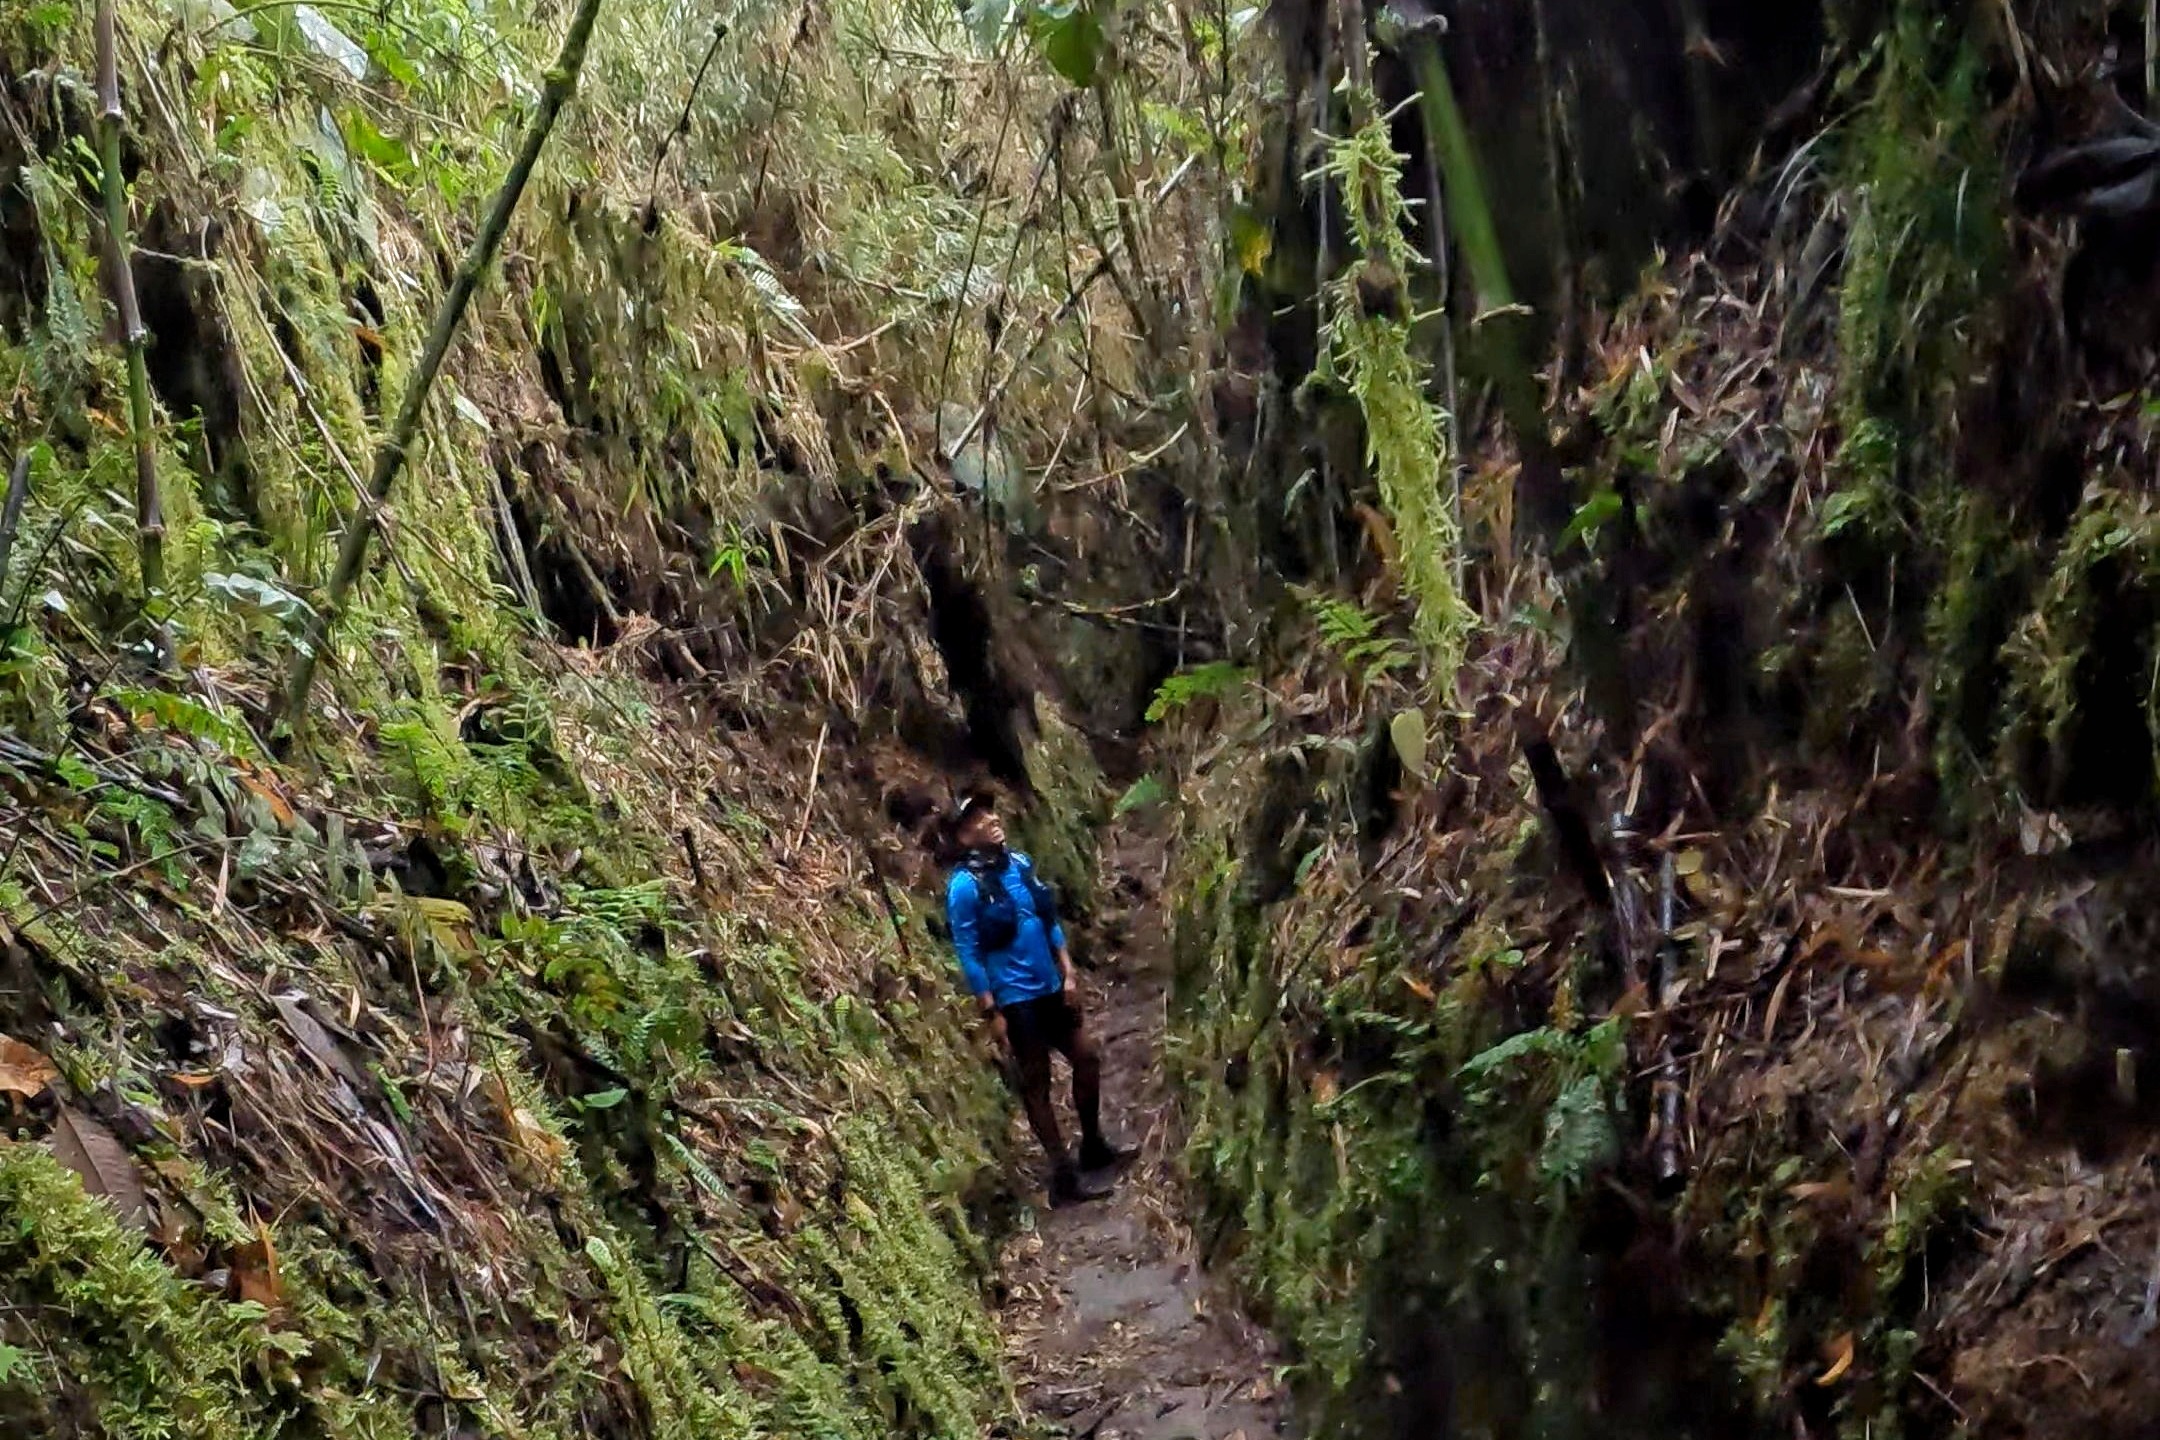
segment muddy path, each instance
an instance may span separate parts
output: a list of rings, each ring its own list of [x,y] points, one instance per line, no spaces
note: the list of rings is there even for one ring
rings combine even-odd
[[[1139,1148],[1108,1199],[1057,1209],[1035,1206],[1003,1253],[1007,1298],[1000,1314],[1023,1403],[1043,1433],[1081,1440],[1255,1440],[1294,1435],[1268,1337],[1239,1313],[1229,1291],[1201,1268],[1188,1227],[1175,1163],[1180,1136],[1161,1064],[1169,958],[1158,898],[1163,864],[1159,844],[1122,830],[1110,836],[1103,869],[1103,919],[1086,976],[1088,1012],[1105,1051],[1105,1123],[1115,1142]],[[1070,1123],[1066,1074],[1060,1060],[1056,1085],[1060,1113]]]

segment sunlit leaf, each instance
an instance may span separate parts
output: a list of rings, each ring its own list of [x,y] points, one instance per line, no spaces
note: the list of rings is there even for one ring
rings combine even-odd
[[[1091,7],[1071,0],[1053,0],[1037,6],[1029,17],[1029,29],[1048,65],[1077,88],[1089,86],[1095,78],[1106,40],[1099,20]]]
[[[1407,709],[1395,714],[1390,723],[1390,737],[1405,770],[1414,775],[1422,777],[1425,772],[1428,742],[1426,722],[1423,713],[1416,709]]]
[[[1257,278],[1262,276],[1272,254],[1274,239],[1271,227],[1250,209],[1240,206],[1232,214],[1230,220],[1231,239],[1240,268],[1248,274]]]
[[[1581,540],[1585,540],[1621,513],[1624,502],[1616,491],[1608,488],[1599,491],[1578,508],[1563,531],[1559,541],[1559,549]]]

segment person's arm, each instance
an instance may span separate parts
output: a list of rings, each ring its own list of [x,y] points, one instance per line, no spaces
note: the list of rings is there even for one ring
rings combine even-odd
[[[1051,893],[1053,901],[1047,935],[1059,968],[1062,982],[1069,997],[1077,998],[1077,974],[1069,951],[1067,937],[1054,903],[1054,892],[1050,892],[1048,884],[1035,878],[1032,861],[1023,857],[1023,863],[1027,865],[1031,878],[1044,887],[1045,893]]]
[[[970,992],[976,999],[979,1012],[987,1018],[993,1035],[1002,1044],[1006,1040],[1004,1020],[997,1008],[987,973],[982,961],[978,924],[979,896],[976,881],[962,873],[956,873],[947,889],[947,919],[960,969]]]

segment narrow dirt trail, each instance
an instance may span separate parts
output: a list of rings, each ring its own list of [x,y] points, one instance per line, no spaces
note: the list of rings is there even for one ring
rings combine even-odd
[[[1201,1269],[1187,1226],[1174,1158],[1180,1141],[1161,1063],[1169,957],[1159,900],[1161,845],[1121,829],[1110,836],[1103,867],[1104,922],[1094,969],[1087,974],[1089,1016],[1105,1049],[1105,1125],[1118,1143],[1140,1147],[1109,1199],[1060,1209],[1041,1209],[1005,1249],[1004,1270],[1009,1296],[1002,1315],[1012,1365],[1026,1406],[1046,1432],[1086,1440],[1257,1440],[1293,1434],[1268,1338],[1239,1314],[1228,1292]],[[1060,1112],[1070,1123],[1062,1061],[1056,1082]]]

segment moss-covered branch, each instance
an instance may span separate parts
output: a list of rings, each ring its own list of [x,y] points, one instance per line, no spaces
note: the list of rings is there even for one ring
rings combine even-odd
[[[366,495],[350,522],[322,603],[313,617],[289,673],[284,714],[288,726],[301,724],[319,658],[363,563],[377,524],[378,508],[386,502],[417,435],[427,399],[481,278],[490,268],[558,116],[574,92],[602,0],[581,0],[555,63],[548,69],[540,103],[528,124],[517,155],[437,311],[427,341],[390,432],[377,450]]]

